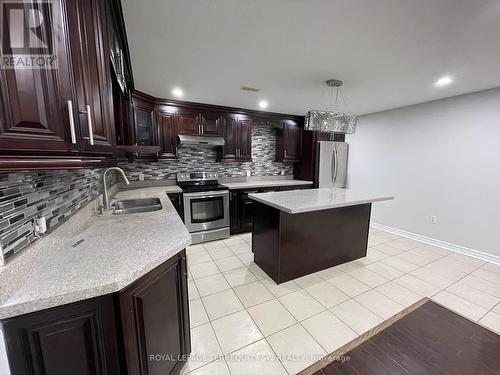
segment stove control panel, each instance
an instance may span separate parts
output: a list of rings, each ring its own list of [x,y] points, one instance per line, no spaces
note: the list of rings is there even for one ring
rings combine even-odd
[[[181,172],[177,173],[177,181],[180,182],[185,182],[194,181],[192,182],[201,181],[217,181],[218,179],[218,173],[216,172]]]

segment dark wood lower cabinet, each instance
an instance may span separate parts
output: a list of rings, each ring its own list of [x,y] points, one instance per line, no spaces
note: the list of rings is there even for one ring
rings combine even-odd
[[[120,292],[42,311],[2,320],[0,324],[4,336],[11,375],[158,375],[179,374],[181,369],[191,350],[190,338],[185,251],[182,251]]]
[[[132,284],[120,292],[119,297],[126,363],[128,375],[162,375],[179,373],[191,350],[190,345],[188,301],[187,292],[187,271],[184,251],[178,256],[174,257]]]
[[[12,375],[104,375],[120,373],[115,320],[115,309],[112,295],[102,297],[4,320],[1,323],[4,335]]]

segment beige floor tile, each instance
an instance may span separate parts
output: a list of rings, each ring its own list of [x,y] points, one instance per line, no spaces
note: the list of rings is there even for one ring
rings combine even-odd
[[[253,263],[252,263],[247,266],[250,271],[255,275],[257,279],[269,278],[269,277],[257,264]]]
[[[419,266],[423,266],[433,262],[441,258],[442,257],[432,256],[428,256],[426,255],[413,253],[408,251],[409,252],[404,252],[399,254],[395,256],[395,258],[400,259],[409,263]],[[419,248],[414,249],[418,251]]]
[[[231,236],[230,238],[223,240],[223,243],[227,245],[228,246],[235,246],[243,244],[246,244],[246,240],[245,242],[241,237],[235,236]]]
[[[379,230],[379,231],[374,234],[377,234],[379,236],[384,237],[388,239],[394,240],[400,238],[402,238],[401,237],[392,233],[387,232]]]
[[[245,307],[250,307],[264,302],[275,298],[265,286],[259,281],[238,286],[234,288],[234,290],[238,297]]]
[[[453,284],[445,290],[453,294],[469,301],[488,310],[492,309],[500,300],[499,298],[492,296],[474,288],[470,287],[463,283],[459,282]]]
[[[386,253],[371,247],[370,246],[367,250],[367,258],[377,262],[386,258],[390,256],[391,255],[386,254]]]
[[[401,278],[394,279],[394,282],[406,288],[423,297],[430,297],[442,290],[443,289],[428,283],[420,279],[408,274],[407,274],[400,277]]]
[[[238,257],[242,262],[244,264],[247,266],[254,262],[254,254],[250,252],[248,253],[246,253],[238,254]]]
[[[205,296],[223,291],[224,290],[230,289],[230,286],[225,279],[222,274],[215,275],[195,280],[196,285],[200,296],[204,297]]]
[[[248,309],[249,313],[265,337],[268,336],[278,331],[297,323],[297,321],[277,299],[274,299],[249,308]]]
[[[494,312],[489,312],[478,322],[480,323],[498,334],[500,334],[500,314],[498,314]]]
[[[471,275],[488,281],[492,283],[497,284],[500,286],[500,275],[499,273],[491,272],[487,270],[483,269],[477,269],[471,273]]]
[[[358,336],[359,335],[350,328],[330,311],[326,311],[315,316],[305,320],[301,323],[305,328],[322,347],[328,354],[336,350],[340,347],[346,344]]]
[[[216,336],[220,344],[222,350],[225,355],[263,338],[263,336],[260,331],[251,318],[247,311],[243,310],[216,320],[212,321],[212,325]]]
[[[364,269],[359,269],[351,272],[348,274],[355,278],[372,288],[373,288],[384,283],[388,281],[388,279],[366,268],[362,268]]]
[[[226,247],[226,245],[223,240],[217,240],[219,241],[214,241],[203,243],[204,248],[207,250],[215,249],[218,248],[222,247]]]
[[[390,256],[393,256],[399,254],[403,252],[404,251],[400,249],[395,247],[390,246],[389,243],[384,243],[384,244],[373,246],[372,249],[376,250]]]
[[[364,264],[361,263],[356,260],[348,262],[336,266],[338,269],[346,273],[348,273],[364,268]]]
[[[431,299],[452,310],[469,318],[475,321],[479,320],[482,317],[489,311],[483,308],[468,301],[462,298],[450,293],[446,291],[442,291]]]
[[[387,319],[396,314],[404,309],[404,307],[383,294],[375,290],[370,290],[358,296],[354,297],[354,299],[368,309],[384,319]]]
[[[372,259],[367,256],[358,259],[355,261],[365,266],[366,266],[375,262],[377,260]]]
[[[409,274],[427,283],[435,286],[441,289],[444,289],[452,284],[458,280],[451,280],[441,276],[435,271],[428,268],[423,267],[415,270]]]
[[[208,323],[201,326],[191,329],[191,340],[192,352],[190,357],[183,370],[187,372],[191,371],[222,357],[222,352],[210,323]]]
[[[293,280],[294,282],[303,288],[305,288],[323,283],[325,280],[321,277],[316,274],[313,273]]]
[[[304,290],[300,290],[286,295],[279,298],[279,300],[294,317],[299,321],[303,320],[319,313],[326,309],[310,295]]]
[[[201,298],[204,305],[210,319],[210,320],[214,320],[233,313],[243,310],[244,308],[240,301],[234,292],[230,289],[224,291]]]
[[[386,244],[392,247],[395,247],[401,250],[406,251],[410,250],[423,245],[423,243],[411,239],[405,238],[401,238],[389,242],[387,243]]]
[[[500,298],[500,287],[498,284],[492,283],[488,281],[481,278],[470,275],[464,277],[460,282],[471,287],[498,298]]]
[[[483,265],[487,263],[484,260],[473,257],[468,255],[457,253],[452,252],[446,257],[460,262],[461,262],[478,267],[482,266]]]
[[[240,285],[246,284],[252,282],[257,281],[257,278],[253,275],[247,267],[241,268],[224,272],[222,273],[228,282],[233,288]]]
[[[337,267],[332,267],[324,270],[318,271],[316,274],[326,280],[328,280],[346,274]]]
[[[324,350],[304,328],[299,323],[272,335],[266,338],[274,351],[278,356],[289,374],[294,374],[314,363],[327,354]]]
[[[367,269],[380,275],[390,280],[402,276],[404,273],[397,269],[386,264],[382,262],[377,262],[366,266]]]
[[[496,273],[500,274],[500,265],[498,264],[488,262],[481,266],[481,269],[485,269],[487,271]]]
[[[195,279],[202,278],[220,273],[220,271],[216,264],[212,261],[204,263],[191,266],[189,266],[189,269],[192,274],[194,280]]]
[[[226,362],[222,359],[220,359],[212,362],[206,365],[191,372],[189,372],[189,375],[231,375],[227,366]],[[188,374],[186,373],[181,371],[181,375]]]
[[[402,286],[394,281],[391,281],[376,288],[377,291],[383,294],[387,297],[400,304],[405,308],[417,302],[423,298],[423,297]]]
[[[409,252],[416,254],[420,254],[429,257],[443,257],[453,253],[450,251],[442,248],[427,244],[423,244],[417,248],[409,250]]]
[[[203,245],[201,244],[195,244],[197,245],[192,245],[187,247],[186,249],[186,253],[188,256],[193,254],[205,251],[205,249]]]
[[[454,282],[455,282],[467,275],[467,272],[464,272],[455,267],[457,262],[442,259],[435,262],[429,264],[423,267],[422,266],[422,270],[429,270],[436,275],[443,277]]]
[[[194,328],[209,322],[209,320],[202,302],[201,303],[201,299],[196,299],[189,302],[189,306],[190,328]]]
[[[227,363],[231,371],[231,375],[253,375],[257,374],[262,375],[286,375],[287,373],[283,366],[269,345],[265,340],[261,340],[254,343],[226,356]]]
[[[370,287],[357,279],[347,274],[328,280],[328,281],[337,288],[351,297],[358,295],[370,289]]]
[[[211,258],[215,260],[232,256],[236,255],[230,250],[232,249],[229,248],[224,246],[224,247],[217,248],[208,250],[207,251]]]
[[[397,256],[393,256],[388,258],[381,261],[383,263],[397,269],[402,272],[407,273],[419,268],[419,266],[402,259]]]
[[[330,309],[334,314],[358,334],[362,334],[377,325],[381,323],[383,319],[356,301],[351,299]]]
[[[391,240],[384,237],[379,236],[375,235],[371,235],[368,239],[368,246],[372,246],[382,244]]]
[[[251,244],[245,243],[241,243],[239,244],[230,246],[230,248],[234,254],[239,254],[251,253]]]
[[[268,290],[276,297],[280,297],[293,292],[297,291],[301,289],[301,287],[293,281],[290,281],[279,284],[276,284],[272,279],[268,278],[261,279],[261,281]]]
[[[438,266],[441,265],[446,268],[451,268],[453,269],[467,274],[472,272],[478,268],[478,267],[479,266],[468,263],[458,261],[454,258],[450,256],[446,256],[430,264],[434,264]]]
[[[305,289],[310,295],[328,309],[332,307],[349,299],[350,297],[335,287],[330,283],[324,280],[322,283],[315,285],[309,287]]]
[[[188,297],[190,301],[196,299],[200,297],[196,286],[193,280],[188,280]]]
[[[494,312],[500,315],[500,303],[499,303],[491,310]]]
[[[201,251],[193,254],[187,255],[187,260],[188,266],[192,267],[192,266],[212,261],[212,259],[208,253],[207,251],[203,250]]]
[[[220,270],[222,272],[223,272],[240,268],[245,266],[237,256],[230,256],[232,257],[228,257],[214,260],[217,266]]]

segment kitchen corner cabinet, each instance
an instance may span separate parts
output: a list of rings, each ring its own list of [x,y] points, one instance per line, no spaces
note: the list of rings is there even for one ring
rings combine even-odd
[[[107,33],[106,28],[107,9],[104,0],[85,1],[81,0],[51,0],[52,12],[51,23],[43,24],[41,28],[50,26],[53,37],[53,52],[57,57],[57,69],[0,69],[0,169],[39,168],[69,168],[91,166],[105,166],[113,163],[112,156],[115,141]],[[25,8],[31,6],[30,2],[24,4]],[[24,33],[20,28],[16,33]]]
[[[3,332],[11,374],[16,375],[48,374],[53,375],[103,375],[116,374],[139,375],[178,374],[191,351],[187,288],[187,275],[185,251],[183,251],[137,280],[120,292],[20,316],[2,320],[0,324]],[[161,360],[152,359],[153,354],[162,356]]]
[[[222,147],[220,159],[226,161],[233,161],[248,162],[252,161],[251,151],[252,147],[252,119],[249,117],[241,115],[223,115],[222,134],[225,140],[224,146]]]
[[[281,127],[276,129],[276,162],[300,162],[302,155],[302,128],[294,122],[283,122]]]

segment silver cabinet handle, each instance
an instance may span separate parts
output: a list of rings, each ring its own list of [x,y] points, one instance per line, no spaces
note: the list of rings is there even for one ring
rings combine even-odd
[[[90,104],[86,106],[87,112],[88,127],[89,135],[89,141],[90,145],[94,145],[93,129],[92,124],[92,116]]]
[[[69,122],[70,128],[71,142],[72,144],[76,144],[76,136],[75,129],[74,118],[72,102],[73,101],[69,100],[67,102],[68,110]]]

